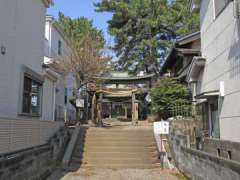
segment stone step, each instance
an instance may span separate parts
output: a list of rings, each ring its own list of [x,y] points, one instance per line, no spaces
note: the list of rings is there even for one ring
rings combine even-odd
[[[79,140],[99,140],[99,139],[106,140],[130,140],[134,141],[132,140],[139,141],[149,141],[149,140],[153,141],[155,140],[154,136],[138,136],[140,137],[128,136],[117,135],[107,136],[108,135],[104,136],[91,135],[86,136],[86,135],[81,139],[79,137]]]
[[[85,134],[83,134],[87,137],[112,137],[112,136],[117,137],[152,137],[154,136],[153,132],[149,133],[129,133],[122,131],[124,132],[118,133],[113,133],[115,132],[109,133],[102,133],[104,132],[99,133],[95,132],[97,133],[89,133],[89,132]]]
[[[124,141],[122,140],[137,141],[147,141],[151,140],[154,141],[154,139],[155,141],[154,136],[144,136],[140,137],[128,136],[120,136],[122,135],[118,136],[94,136],[90,135],[92,136],[85,136],[82,140],[86,139],[89,140],[120,140]]]
[[[92,151],[86,151],[85,153],[84,151],[84,156],[99,157],[97,156],[103,157],[101,156],[108,157],[106,156],[111,157],[139,157],[140,154],[141,156],[142,157],[156,157],[158,156],[158,152],[157,151],[149,152],[150,151],[142,152],[127,152],[129,151],[125,152],[108,152],[94,151],[96,152]],[[77,153],[76,151],[76,155],[82,153]]]
[[[141,159],[129,158],[115,159],[111,158],[107,159],[100,159],[96,158],[82,159],[72,157],[72,162],[83,164],[92,164],[100,166],[104,164],[111,165],[116,165],[120,164],[133,165],[139,164],[140,165],[151,165],[159,162],[158,160],[150,159]]]
[[[134,133],[134,131],[132,132],[128,131],[130,132],[124,131],[120,131],[116,132],[114,131],[110,132],[106,131],[107,132],[102,131],[96,132],[98,131],[94,132],[90,132],[88,131],[84,134],[87,135],[97,135],[95,134],[100,135],[122,135],[129,136],[138,134],[140,136],[153,136],[153,132],[151,131],[148,132],[148,131],[143,132],[145,131],[139,132],[135,131]]]
[[[143,147],[139,148],[139,146],[133,147],[134,146],[128,147],[111,147],[95,146],[94,148],[88,149],[90,148],[83,146],[85,147],[80,146],[78,148],[77,146],[74,152],[74,153],[77,152],[85,153],[88,152],[104,152],[108,153],[115,152],[124,153],[128,152],[139,153],[148,153],[157,152],[157,147],[153,146],[155,147]]]
[[[150,146],[148,145],[152,146],[156,144],[157,143],[153,140],[148,140],[150,141],[144,140],[145,141],[139,140],[116,140],[118,139],[114,140],[99,139],[93,140],[95,139],[88,140],[90,139],[84,139],[86,140],[78,141],[76,145],[79,146],[77,145],[88,144],[95,144],[96,146],[100,144],[104,144],[102,145],[108,144],[106,145],[111,144],[119,146],[129,145],[129,144],[133,146],[137,145],[142,146]]]
[[[118,152],[88,152],[82,153],[76,152],[73,157],[76,158],[98,158],[102,159],[107,158],[125,158],[132,158],[149,159],[153,159],[151,158],[157,159],[158,157],[158,153],[156,152],[150,153],[152,152],[142,153],[137,153],[131,152],[133,153],[125,152],[126,153]]]
[[[104,163],[102,162],[109,164],[126,163],[135,163],[133,164],[137,163],[148,164],[157,163],[156,158],[147,157],[143,158],[135,158],[125,157],[127,158],[121,157],[86,157],[84,156],[81,160],[82,162],[97,163]],[[78,159],[80,158],[72,157]]]
[[[96,146],[103,145],[101,146],[110,145],[114,145],[119,147],[120,146],[156,146],[156,142],[154,141],[113,141],[97,140],[98,141],[93,140],[89,141],[90,140],[85,140],[87,141],[79,142],[75,145],[77,146],[86,145],[92,145]]]
[[[155,143],[151,142],[131,142],[123,141],[125,142],[120,142],[114,141],[116,142],[101,141],[103,142],[99,141],[95,142],[86,141],[84,144],[85,147],[93,148],[97,146],[102,146],[113,147],[117,146],[115,147],[125,146],[129,147],[134,146],[132,147],[137,146],[139,146],[139,148],[146,147],[151,147],[155,145]]]
[[[126,138],[122,139],[114,138],[109,139],[111,138],[106,139],[108,138],[94,138],[96,139],[90,138],[81,138],[83,139],[78,139],[77,141],[78,145],[79,143],[94,142],[120,142],[118,143],[125,142],[134,142],[132,143],[136,142],[145,143],[143,142],[148,143],[156,143],[155,139],[134,139],[128,138],[130,139]]]
[[[91,128],[83,133],[83,136],[79,136],[72,158],[71,167],[77,166],[86,167],[111,168],[154,168],[159,167],[159,163],[157,147],[153,133],[151,129],[145,130],[136,130],[110,129],[103,129]]]
[[[160,166],[160,164],[159,163],[149,164],[151,165],[147,164],[108,164],[102,163],[101,165],[97,164],[93,164],[85,163],[79,164],[79,162],[72,162],[69,168],[69,170],[73,169],[74,170],[77,168],[81,167],[82,168],[99,168],[116,169],[122,169],[120,168],[125,169],[125,168],[134,169],[150,169],[159,168]]]
[[[95,129],[89,128],[91,129],[87,129],[86,132],[89,133],[87,132],[92,133],[120,133],[124,132],[127,133],[150,133],[154,132],[152,130],[154,129],[150,128],[152,129],[141,129],[143,130],[139,129],[116,129],[112,128],[108,129]]]
[[[153,128],[144,129],[136,128],[132,129],[120,128],[90,128],[85,132],[105,132],[109,133],[114,132],[114,133],[123,132],[131,133],[138,132],[136,133],[140,132],[144,132],[151,133],[153,129]]]
[[[152,141],[150,142],[155,142],[155,138],[153,136],[151,137],[135,137],[129,136],[129,137],[109,136],[100,136],[96,137],[97,135],[95,136],[89,137],[85,137],[87,136],[78,139],[79,142],[86,141],[129,141],[133,142],[131,141],[142,142],[147,142]]]
[[[106,146],[98,145],[86,146],[86,144],[82,145],[81,143],[79,146],[78,144],[75,148],[76,151],[92,151],[109,152],[129,152],[127,151],[134,152],[144,152],[148,151],[152,152],[153,151],[157,151],[157,147],[154,145],[150,146],[141,146],[137,145],[127,146],[115,146],[117,145],[111,146],[110,145]]]

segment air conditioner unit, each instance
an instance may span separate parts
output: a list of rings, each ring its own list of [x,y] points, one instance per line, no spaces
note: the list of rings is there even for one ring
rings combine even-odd
[[[240,0],[234,0],[234,14],[235,18],[239,19],[240,17]]]

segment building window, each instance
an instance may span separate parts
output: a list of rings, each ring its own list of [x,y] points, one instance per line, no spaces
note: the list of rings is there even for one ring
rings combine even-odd
[[[204,103],[200,103],[196,105],[196,115],[197,117],[202,123],[203,132],[202,132],[204,136],[204,137],[208,137],[210,136],[209,131],[209,127],[210,129],[209,124],[208,109],[208,103],[206,102],[202,102]]]
[[[62,43],[59,39],[58,44],[58,55],[62,55]]]
[[[219,124],[218,109],[218,99],[214,100],[211,104],[210,102],[209,107],[210,115],[209,113],[210,119],[210,124],[211,130],[210,128],[211,136],[211,137],[219,139],[220,137],[220,128]]]
[[[234,0],[213,0],[214,2],[214,11],[215,17],[216,19],[227,6],[229,3],[233,1]]]
[[[28,115],[36,116],[40,116],[40,102],[41,94],[42,84],[30,78],[29,76],[25,75],[24,76],[23,94],[22,105],[22,113]]]

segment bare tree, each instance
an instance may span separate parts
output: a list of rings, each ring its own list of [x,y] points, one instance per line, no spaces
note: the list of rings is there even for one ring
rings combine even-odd
[[[67,51],[63,55],[59,57],[60,59],[58,60],[60,69],[61,69],[66,73],[70,73],[76,78],[76,82],[77,88],[79,88],[83,85],[89,83],[98,83],[96,77],[101,75],[105,73],[109,70],[109,65],[110,57],[106,55],[104,49],[101,49],[97,48],[95,44],[96,40],[93,40],[90,36],[86,36],[82,41],[83,42],[77,43],[73,41],[75,40],[68,41],[68,45],[69,47]]]
[[[64,51],[62,55],[57,57],[55,62],[56,62],[59,71],[67,75],[70,74],[74,77],[75,81],[75,95],[73,98],[72,103],[75,107],[77,112],[77,120],[79,120],[80,114],[80,109],[76,105],[76,99],[79,98],[79,89],[82,87],[88,87],[92,89],[96,89],[102,83],[100,78],[95,78],[107,73],[110,69],[110,60],[111,60],[110,56],[106,55],[106,49],[97,47],[96,44],[96,39],[93,39],[90,35],[86,35],[81,42],[69,38],[65,38],[68,45],[68,48]]]

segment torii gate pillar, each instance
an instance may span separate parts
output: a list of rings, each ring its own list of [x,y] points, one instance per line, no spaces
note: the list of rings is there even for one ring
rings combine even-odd
[[[132,94],[132,123],[133,125],[137,125],[138,123],[138,103],[136,101],[136,95],[133,91]]]

